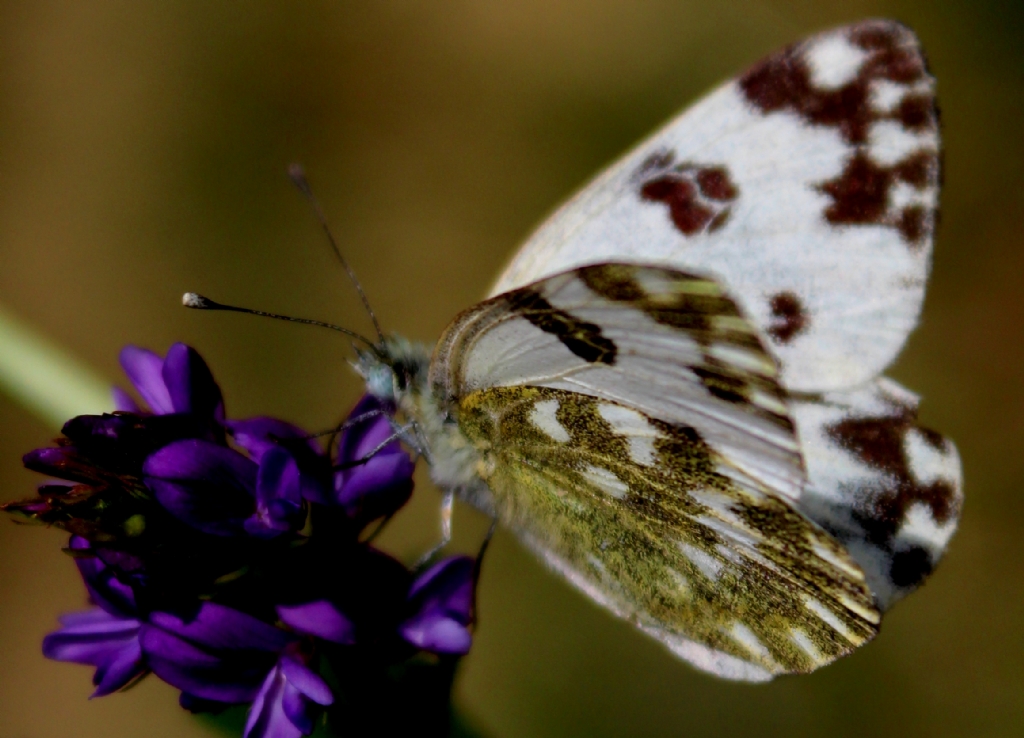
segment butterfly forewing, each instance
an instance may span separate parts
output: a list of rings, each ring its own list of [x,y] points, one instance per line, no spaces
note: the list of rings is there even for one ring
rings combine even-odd
[[[619,615],[628,618],[701,667],[734,678],[762,678],[775,673],[810,670],[849,651],[874,635],[879,615],[860,568],[830,535],[793,507],[805,480],[794,431],[772,362],[739,309],[714,281],[665,268],[611,264],[587,267],[549,278],[486,302],[461,315],[441,338],[430,373],[436,393],[480,456],[479,473],[491,490],[498,515],[557,570]]]
[[[788,497],[797,498],[805,476],[774,361],[764,352],[757,333],[715,281],[670,269],[611,264],[589,266],[546,279],[477,305],[455,320],[441,339],[431,371],[434,390],[443,398],[459,398],[476,389],[495,386],[532,385],[575,392],[631,406],[651,417],[692,427],[728,461],[734,474],[755,479]]]
[[[576,266],[609,261],[657,262],[716,276],[741,305],[781,363],[783,385],[791,390],[820,391],[853,386],[875,377],[896,356],[917,321],[929,267],[939,185],[939,137],[933,82],[912,31],[892,21],[868,21],[815,36],[767,57],[741,77],[719,88],[626,156],[554,214],[519,251],[494,288],[494,295]]]

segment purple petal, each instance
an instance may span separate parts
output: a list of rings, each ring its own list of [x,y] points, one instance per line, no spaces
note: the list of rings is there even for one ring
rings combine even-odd
[[[193,414],[223,420],[223,401],[221,393],[206,363],[194,349],[182,343],[177,343],[171,346],[163,363],[162,377],[167,389],[175,412]]]
[[[466,556],[454,556],[442,560],[418,577],[410,589],[409,596],[410,600],[421,600],[426,605],[434,606],[439,605],[452,612],[463,614],[467,623],[472,611],[475,560]]]
[[[141,646],[138,638],[133,638],[112,660],[100,666],[95,673],[93,681],[97,688],[90,697],[104,696],[122,688],[146,671],[143,661]]]
[[[404,451],[378,454],[362,465],[340,473],[336,477],[336,503],[343,507],[349,515],[365,523],[396,511],[408,501],[413,490],[412,475],[415,467],[412,461]]]
[[[298,738],[303,733],[288,717],[282,710],[282,699],[287,686],[286,679],[275,666],[268,675],[250,709],[242,738]]]
[[[475,562],[469,557],[459,556],[446,559],[433,566],[416,580],[410,589],[409,603],[415,614],[398,628],[403,638],[419,648],[437,653],[463,654],[469,651],[472,639],[468,627],[472,620],[473,591]]]
[[[283,421],[267,417],[238,421],[227,421],[226,425],[233,434],[235,442],[250,454],[253,459],[261,463],[265,454],[272,450],[286,450],[293,456],[299,471],[300,494],[303,498],[316,502],[327,503],[333,475],[330,461],[323,452],[318,442],[302,429]]]
[[[219,657],[204,651],[185,640],[154,626],[144,624],[140,633],[140,642],[148,665],[157,676],[173,686],[201,699],[234,704],[251,701],[256,697],[261,683],[273,665],[273,657],[267,654],[261,659],[250,656],[233,660]]]
[[[270,449],[261,459],[256,484],[256,497],[258,502],[266,505],[275,500],[282,500],[291,502],[297,505],[301,503],[300,482],[300,475],[298,466],[291,454],[280,448]]]
[[[69,481],[89,483],[93,482],[94,473],[77,458],[78,452],[74,446],[62,446],[36,449],[25,454],[22,458],[23,465],[30,470]]]
[[[281,692],[280,703],[281,709],[292,725],[304,735],[308,735],[313,731],[315,715],[309,700],[293,685],[286,682]]]
[[[111,389],[112,398],[115,410],[123,412],[128,412],[136,414],[142,412],[141,408],[129,394],[119,387],[115,386]]]
[[[98,687],[92,696],[103,696],[120,689],[145,672],[139,641],[140,622],[136,620],[119,618],[97,609],[65,615],[61,620],[64,627],[46,636],[43,641],[43,655],[50,659],[91,665],[97,668],[92,682]]]
[[[244,733],[245,738],[296,738],[300,735],[307,735],[313,731],[315,715],[320,711],[318,706],[331,704],[334,698],[325,682],[305,664],[303,655],[284,653],[268,675],[251,707]]]
[[[96,665],[108,655],[121,649],[128,643],[136,639],[140,626],[139,620],[121,619],[97,609],[66,615],[61,619],[63,628],[47,635],[43,642],[43,653],[45,657],[56,660]]]
[[[301,484],[301,475],[297,464],[289,452],[278,447],[265,453],[260,462],[256,488],[257,509],[255,513],[245,524],[246,531],[252,535],[263,537],[270,537],[286,531],[299,529],[305,524],[306,512],[302,505]]]
[[[124,347],[120,353],[120,362],[127,376],[154,414],[166,414],[174,412],[174,406],[162,373],[164,360],[154,352],[134,346],[130,345]]]
[[[204,532],[216,535],[234,535],[242,532],[245,520],[255,509],[254,496],[258,466],[236,451],[210,442],[192,439],[172,443],[148,457],[143,466],[144,480],[162,506],[183,522]]]
[[[137,613],[134,593],[131,587],[118,580],[110,568],[97,557],[80,555],[75,561],[92,601],[111,614],[124,617],[135,617]],[[68,548],[73,551],[86,551],[91,549],[91,545],[84,537],[72,536]]]
[[[334,699],[332,692],[324,680],[298,659],[284,653],[279,661],[279,667],[289,683],[309,699],[321,705],[329,705],[333,703]]]
[[[299,633],[316,636],[328,641],[343,644],[351,644],[355,642],[355,625],[331,603],[323,599],[312,602],[296,605],[278,605],[276,609],[279,619]]]
[[[316,438],[310,438],[308,433],[295,425],[270,417],[263,416],[244,420],[226,421],[225,425],[231,432],[236,443],[246,451],[257,463],[268,450],[281,446],[281,440],[299,440],[318,455],[324,454]]]
[[[171,613],[155,612],[150,615],[150,622],[164,630],[205,648],[221,651],[228,650],[256,650],[276,653],[295,640],[294,636],[241,611],[212,602],[203,602],[195,617],[187,621]]]
[[[366,420],[348,429],[342,437],[338,450],[338,460],[343,463],[358,460],[373,450],[395,432],[386,413]],[[387,410],[383,404],[371,395],[364,395],[352,410],[349,417],[354,418],[370,412]],[[382,449],[381,453],[394,453],[401,448],[397,440]]]
[[[423,650],[440,654],[466,654],[470,649],[473,640],[466,626],[446,617],[432,617],[428,616],[408,621],[400,627],[400,633],[404,639],[413,645]]]

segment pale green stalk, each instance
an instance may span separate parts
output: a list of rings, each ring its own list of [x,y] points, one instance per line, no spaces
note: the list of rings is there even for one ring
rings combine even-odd
[[[0,389],[25,408],[54,428],[60,428],[68,419],[77,415],[107,413],[112,410],[110,384],[97,374],[93,369],[50,341],[33,328],[0,307]]]

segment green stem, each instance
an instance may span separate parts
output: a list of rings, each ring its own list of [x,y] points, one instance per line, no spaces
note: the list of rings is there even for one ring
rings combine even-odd
[[[50,426],[58,428],[71,417],[84,414],[96,414],[111,411],[110,385],[85,364],[50,341],[34,329],[0,307],[0,388],[19,404]]]

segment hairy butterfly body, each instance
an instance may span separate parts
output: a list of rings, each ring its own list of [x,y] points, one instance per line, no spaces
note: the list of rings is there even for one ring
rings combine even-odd
[[[890,21],[869,21],[815,36],[769,57],[704,99],[599,177],[549,219],[516,255],[487,300],[457,316],[432,352],[395,338],[360,356],[369,391],[396,402],[438,485],[498,518],[570,582],[698,667],[731,679],[764,680],[776,674],[814,670],[873,638],[885,608],[920,584],[936,565],[956,525],[961,503],[960,463],[952,442],[916,424],[917,397],[880,374],[898,353],[918,319],[928,272],[937,204],[939,143],[933,84],[912,32]]]

